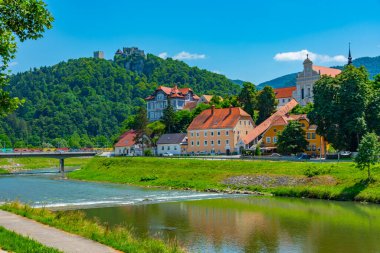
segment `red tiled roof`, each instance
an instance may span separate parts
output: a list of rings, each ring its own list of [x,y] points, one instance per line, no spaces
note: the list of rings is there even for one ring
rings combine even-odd
[[[320,66],[313,65],[313,70],[318,72],[322,75],[327,75],[333,77],[334,77],[342,72],[340,71],[342,70],[331,68]]]
[[[197,106],[197,102],[196,101],[193,101],[185,103],[185,106],[182,108],[185,110],[192,110]]]
[[[282,107],[278,109],[275,113],[259,125],[248,133],[249,134],[245,136],[243,140],[245,144],[248,144],[253,141],[268,129],[276,119],[280,116],[286,115],[288,113],[298,104],[296,100],[292,99],[291,101]]]
[[[129,147],[134,145],[135,143],[134,139],[136,135],[136,134],[134,130],[130,130],[121,135],[119,140],[115,145],[115,147]]]
[[[277,99],[282,98],[291,98],[292,96],[293,91],[297,90],[296,89],[296,86],[291,86],[293,87],[287,87],[274,89],[275,94]]]
[[[144,99],[147,100],[151,100],[155,98],[155,96],[156,92],[161,91],[163,91],[166,95],[170,95],[170,97],[175,98],[184,98],[187,93],[188,95],[189,91],[192,91],[191,88],[180,88],[179,90],[176,84],[173,88],[163,86],[159,86],[156,90],[155,93]],[[194,94],[193,93],[193,98],[194,100],[198,100],[200,98]]]
[[[209,109],[205,110],[200,114],[193,120],[187,130],[217,129],[231,128],[235,127],[241,117],[248,119],[253,123],[251,116],[239,107],[233,108]]]
[[[304,119],[308,120],[306,114],[294,115],[290,115],[286,114],[286,115],[279,116],[275,119],[271,125],[272,126],[277,126],[286,125],[290,122],[288,121]]]

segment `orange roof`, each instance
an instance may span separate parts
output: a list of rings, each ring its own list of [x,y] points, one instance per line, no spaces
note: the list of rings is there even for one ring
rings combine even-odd
[[[195,130],[214,129],[218,129],[231,128],[235,127],[241,117],[248,119],[253,123],[251,116],[242,109],[238,107],[230,108],[215,109],[213,108],[205,110],[200,114],[193,120],[187,130]]]
[[[208,104],[211,100],[213,96],[211,95],[202,95],[202,96],[205,100]]]
[[[293,87],[287,87],[274,89],[275,94],[277,99],[282,98],[291,98],[292,96],[293,91],[297,90],[296,89],[296,86],[291,86]]]
[[[275,126],[286,125],[290,122],[289,121],[295,120],[299,120],[304,119],[308,120],[306,114],[295,115],[291,115],[285,114],[287,115],[283,115],[279,116],[275,119],[271,125],[271,126]]]
[[[134,139],[136,135],[136,132],[134,130],[130,130],[121,135],[119,140],[115,145],[115,147],[129,147],[134,145],[135,143]]]
[[[275,113],[259,125],[248,133],[243,140],[245,144],[247,144],[253,141],[268,129],[279,116],[281,116],[285,115],[291,111],[298,103],[295,99],[292,99],[291,101],[282,107],[278,109]]]
[[[331,68],[320,66],[313,65],[313,67],[312,67],[314,71],[316,71],[320,73],[320,75],[327,75],[333,77],[334,77],[342,72],[340,71],[342,70]]]
[[[173,88],[163,86],[159,86],[156,90],[155,93],[144,99],[146,100],[150,100],[154,99],[157,92],[159,91],[163,91],[166,95],[170,95],[171,98],[184,98],[185,95],[189,93],[189,91],[192,91],[191,88],[180,88],[179,90],[176,84]],[[198,100],[200,98],[194,94],[193,93],[193,98],[194,100]]]

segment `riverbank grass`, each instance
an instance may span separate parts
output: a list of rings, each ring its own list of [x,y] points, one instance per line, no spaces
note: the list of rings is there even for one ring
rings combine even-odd
[[[166,243],[162,240],[151,238],[137,238],[126,228],[120,227],[112,228],[100,224],[96,221],[86,219],[84,214],[79,211],[59,211],[53,212],[43,208],[39,209],[30,207],[16,202],[12,202],[0,206],[0,209],[14,213],[53,227],[63,230],[67,232],[79,235],[124,252],[139,253],[147,252],[162,253],[176,253],[183,252],[176,242],[170,242]]]
[[[380,203],[380,166],[372,168],[374,181],[370,183],[366,179],[366,174],[356,168],[353,162],[343,162],[335,163],[329,162],[319,163],[315,162],[265,161],[219,160],[177,159],[138,157],[124,158],[94,158],[79,170],[68,174],[69,178],[83,180],[119,183],[142,186],[174,188],[179,189],[190,189],[202,191],[228,191],[236,189],[265,192],[280,196],[304,197],[325,199],[366,201]]]
[[[10,252],[21,253],[26,253],[24,252],[33,253],[59,253],[62,252],[58,250],[50,247],[45,246],[36,241],[31,239],[27,237],[22,236],[6,229],[0,226],[0,249],[5,250]]]

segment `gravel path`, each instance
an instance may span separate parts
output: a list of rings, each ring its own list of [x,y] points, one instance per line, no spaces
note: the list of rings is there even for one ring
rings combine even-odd
[[[119,252],[109,247],[82,237],[59,230],[26,218],[7,212],[0,210],[0,225],[7,229],[24,236],[26,236],[39,242],[44,245],[55,248],[64,252],[71,253],[87,252],[96,253],[112,253]],[[0,249],[0,253],[2,252]]]

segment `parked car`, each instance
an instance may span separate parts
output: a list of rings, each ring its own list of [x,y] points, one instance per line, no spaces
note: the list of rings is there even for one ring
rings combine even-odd
[[[281,157],[281,155],[277,153],[273,153],[269,156],[274,157]]]
[[[298,158],[299,160],[308,159],[312,158],[310,157],[311,156],[305,153],[301,154],[298,156]]]
[[[169,152],[166,152],[162,155],[166,157],[173,156],[173,154]]]

